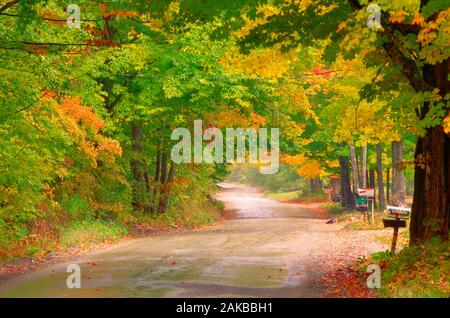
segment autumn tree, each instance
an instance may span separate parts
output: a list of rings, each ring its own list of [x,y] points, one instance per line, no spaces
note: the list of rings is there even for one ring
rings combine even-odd
[[[366,26],[369,15],[366,1],[351,0],[331,1],[322,0],[313,3],[300,1],[277,2],[278,6],[263,24],[256,26],[242,42],[242,46],[247,49],[256,45],[272,45],[280,42],[286,47],[296,46],[300,43],[310,45],[321,40],[329,39],[328,54],[331,59],[340,50],[349,55],[357,53],[363,55],[368,65],[380,66],[386,63],[386,59],[390,61],[388,68],[397,69],[421,99],[414,107],[407,110],[410,114],[416,114],[415,128],[418,135],[415,159],[415,187],[410,230],[410,241],[412,245],[437,236],[448,239],[448,233],[450,204],[448,190],[450,177],[447,156],[450,141],[443,121],[448,110],[449,74],[449,58],[448,39],[449,9],[446,1],[434,1],[430,0],[416,1],[386,2],[380,3],[380,26],[373,28]],[[262,36],[268,32],[275,35],[269,37]]]

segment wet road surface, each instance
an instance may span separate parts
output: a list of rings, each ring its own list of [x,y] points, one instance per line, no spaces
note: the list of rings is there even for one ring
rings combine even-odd
[[[81,258],[77,260],[32,272],[0,282],[0,297],[240,297],[244,296],[265,297],[318,297],[321,290],[311,284],[319,274],[317,263],[321,258],[309,257],[328,245],[326,235],[329,228],[323,226],[324,220],[317,217],[311,207],[295,204],[282,203],[264,198],[257,189],[235,184],[223,184],[223,190],[218,193],[217,198],[225,203],[226,210],[235,216],[219,225],[203,231],[163,235],[156,237],[133,240]],[[67,264],[77,263],[81,269],[81,289],[69,289],[66,285],[66,278],[71,274],[66,272]]]

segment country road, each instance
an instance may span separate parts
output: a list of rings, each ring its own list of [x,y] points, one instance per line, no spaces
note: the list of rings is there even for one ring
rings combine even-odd
[[[226,210],[234,216],[221,224],[202,231],[163,235],[156,237],[138,239],[100,251],[70,262],[35,271],[0,282],[0,297],[239,297],[243,296],[266,297],[319,297],[323,288],[317,282],[325,269],[330,267],[329,256],[334,255],[342,258],[343,263],[381,248],[376,242],[366,242],[362,248],[357,234],[340,233],[342,226],[336,224],[328,225],[314,211],[314,206],[282,203],[264,198],[257,189],[235,184],[225,184],[216,197],[225,203]],[[81,269],[81,289],[70,289],[66,287],[67,267],[71,263],[77,263]]]

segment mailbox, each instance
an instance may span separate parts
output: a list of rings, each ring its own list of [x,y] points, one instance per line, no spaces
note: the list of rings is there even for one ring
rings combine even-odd
[[[395,253],[397,243],[399,228],[403,228],[406,227],[406,222],[410,217],[411,209],[407,208],[392,206],[387,206],[388,214],[388,218],[383,219],[384,228],[391,227],[394,229],[392,242],[391,247],[391,253]]]
[[[406,227],[406,220],[394,219],[383,219],[383,223],[385,228],[388,227],[398,228],[402,228]]]
[[[410,208],[406,208],[393,206],[387,206],[388,213],[388,217],[391,217],[397,219],[409,220],[411,212],[411,210]]]

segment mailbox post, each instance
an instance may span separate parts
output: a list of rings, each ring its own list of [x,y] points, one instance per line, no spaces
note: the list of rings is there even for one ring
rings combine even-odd
[[[391,253],[395,253],[398,237],[399,228],[406,228],[406,221],[409,217],[411,209],[407,208],[398,207],[392,206],[388,206],[387,209],[389,218],[383,219],[383,223],[385,228],[391,227],[394,229],[392,242],[391,247]]]
[[[368,205],[367,210],[368,220],[369,224],[374,224],[375,222],[374,212],[375,194],[375,189],[373,188],[358,188],[358,195],[366,198],[367,202],[370,203],[371,209],[370,213],[369,211],[369,207]]]

